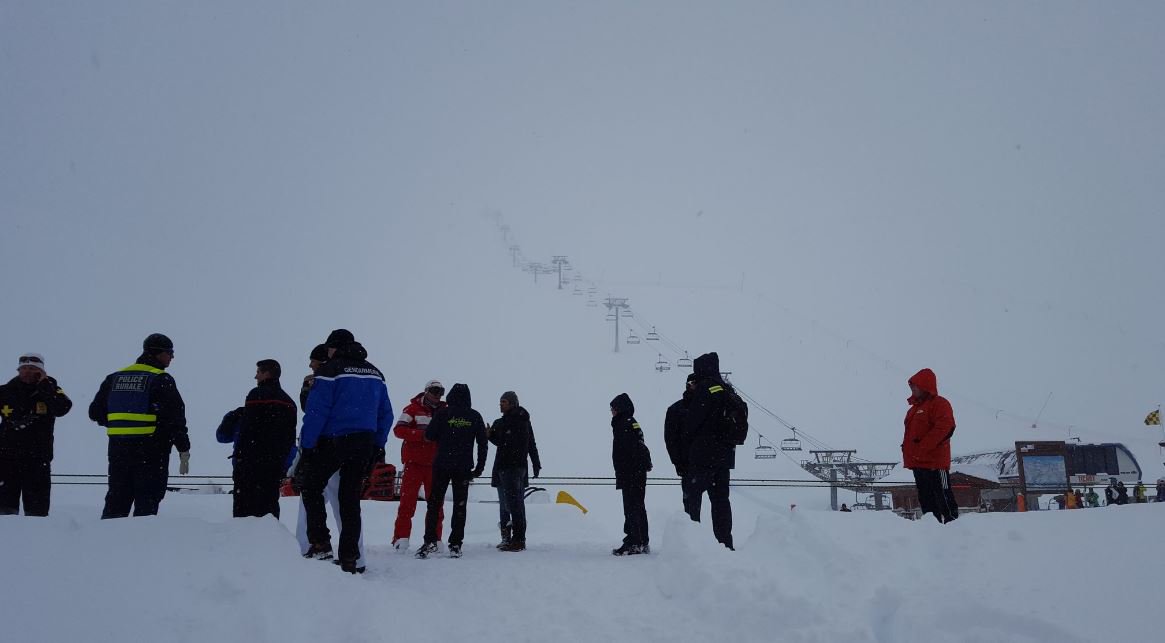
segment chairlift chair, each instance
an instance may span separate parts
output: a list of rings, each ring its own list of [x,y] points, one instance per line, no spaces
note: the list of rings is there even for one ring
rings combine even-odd
[[[651,331],[646,334],[644,338],[647,341],[659,341],[660,338],[658,334],[655,330],[655,327],[653,326]]]
[[[632,331],[630,331],[625,343],[635,345],[642,343],[641,342],[640,338]]]
[[[785,439],[781,441],[781,451],[802,451],[801,443],[799,439],[797,439],[795,429],[794,429],[792,438]]]
[[[633,317],[633,312],[629,309],[624,308],[621,312],[621,316],[625,318]]]
[[[693,368],[693,362],[689,355],[689,353],[685,350],[685,356],[677,360],[676,366],[682,368]]]
[[[606,316],[606,320],[609,321],[614,321],[616,318],[616,314],[613,312],[608,312]]]
[[[761,444],[761,438],[758,434],[757,440],[758,444],[754,451],[754,459],[775,459],[777,455],[776,449],[769,445],[765,445]]]
[[[660,373],[671,370],[670,362],[669,362],[663,358],[662,354],[659,354],[659,358],[654,368]]]

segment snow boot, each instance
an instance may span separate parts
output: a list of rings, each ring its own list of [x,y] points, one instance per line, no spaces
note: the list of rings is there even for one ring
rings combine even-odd
[[[505,552],[518,552],[526,550],[525,541],[512,540],[498,547],[499,550]]]
[[[650,552],[646,545],[634,545],[625,543],[619,548],[612,550],[612,554],[616,556],[625,556],[641,554]]]
[[[407,553],[409,549],[409,540],[408,536],[403,538],[399,538],[392,541],[392,546],[395,552],[399,554]]]
[[[450,544],[448,547],[448,554],[450,558],[460,558],[462,555],[462,550],[461,545]]]
[[[332,560],[334,557],[332,546],[330,544],[314,544],[310,545],[308,550],[303,556],[303,558],[321,560]]]
[[[362,574],[366,571],[366,567],[362,566],[358,566],[356,560],[339,560],[338,563],[342,571],[351,574]]]
[[[415,556],[418,559],[424,559],[428,558],[430,554],[436,553],[438,549],[436,542],[426,542],[416,551]]]
[[[500,543],[497,545],[497,549],[501,550],[510,543],[512,536],[512,527],[508,524],[504,526],[499,523],[501,539]]]

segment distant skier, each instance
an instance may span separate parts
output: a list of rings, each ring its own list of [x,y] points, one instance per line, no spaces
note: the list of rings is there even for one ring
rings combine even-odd
[[[453,496],[452,523],[448,543],[450,557],[461,557],[466,518],[469,486],[472,479],[479,477],[484,471],[487,453],[487,442],[485,424],[480,414],[471,407],[471,395],[467,384],[456,383],[449,392],[446,407],[436,411],[425,432],[426,438],[439,446],[433,464],[433,483],[427,499],[424,543],[416,554],[418,558],[424,558],[437,551],[438,536],[437,527],[448,487],[452,484]],[[476,444],[476,465],[473,453]]]
[[[912,396],[908,400],[911,406],[905,418],[905,429],[902,447],[904,467],[913,470],[922,513],[932,513],[941,524],[958,519],[958,506],[950,486],[949,476],[950,460],[950,440],[956,427],[953,411],[949,402],[938,394],[937,379],[933,371],[924,368],[908,380]]]
[[[525,550],[527,529],[524,496],[529,474],[527,458],[533,466],[533,477],[537,479],[542,468],[529,413],[519,405],[519,401],[515,392],[507,391],[500,397],[499,406],[502,416],[493,422],[487,429],[488,440],[497,447],[490,484],[498,489],[501,541],[497,547],[500,551],[517,552]]]
[[[332,549],[326,519],[324,491],[329,479],[338,471],[340,476],[339,497],[341,519],[339,557],[341,570],[351,573],[361,573],[359,544],[362,530],[360,499],[365,479],[378,451],[383,449],[393,417],[387,389],[382,373],[367,360],[367,352],[346,329],[337,329],[328,337],[329,360],[316,375],[308,399],[308,405],[301,434],[302,497],[308,520],[309,556],[329,559]]]
[[[718,353],[710,352],[695,359],[693,363],[694,386],[684,425],[684,434],[688,442],[688,473],[691,497],[689,516],[699,522],[701,497],[706,491],[710,502],[713,531],[717,540],[729,549],[734,549],[730,494],[731,472],[735,465],[735,444],[724,436],[723,422],[727,408],[727,392],[720,371]]]
[[[0,515],[14,515],[18,513],[22,502],[25,516],[48,516],[51,492],[51,462],[53,458],[54,430],[56,418],[65,416],[72,407],[72,402],[58,385],[57,381],[45,373],[44,357],[37,353],[25,353],[19,357],[16,377],[0,387]]]
[[[650,553],[648,520],[645,504],[647,473],[652,470],[650,452],[645,443],[642,429],[634,417],[634,405],[627,393],[621,393],[612,400],[610,404],[613,440],[612,445],[612,459],[616,480],[616,488],[622,491],[625,536],[621,546],[611,552],[617,556],[643,554]]]
[[[690,436],[685,435],[685,424],[689,405],[694,393],[696,374],[687,375],[683,397],[668,407],[665,415],[664,438],[669,457],[681,482],[681,488],[684,511],[694,520],[699,521],[702,494],[692,488],[693,477],[689,476],[689,453],[691,446]]]
[[[89,407],[89,419],[107,428],[109,469],[108,488],[102,519],[126,517],[132,508],[134,516],[156,515],[167,488],[171,448],[177,448],[180,457],[179,474],[184,476],[189,470],[190,445],[183,401],[172,376],[165,372],[174,358],[174,344],[167,336],[155,333],[143,340],[143,352],[134,363],[106,377]]]
[[[431,496],[433,487],[433,462],[437,452],[437,444],[426,439],[425,432],[435,411],[445,407],[446,403],[441,399],[445,392],[443,385],[437,380],[431,380],[425,386],[424,390],[413,398],[403,410],[393,430],[393,434],[402,440],[401,455],[404,470],[402,475],[399,504],[395,522],[392,544],[399,551],[407,550],[420,489],[424,487],[426,497]],[[435,535],[439,542],[442,532],[443,508],[439,508]]]

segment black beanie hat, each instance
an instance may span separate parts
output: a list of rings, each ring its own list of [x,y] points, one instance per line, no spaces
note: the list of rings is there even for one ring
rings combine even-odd
[[[355,342],[354,335],[346,329],[341,328],[332,331],[327,338],[325,345],[329,348],[339,348]]]
[[[150,353],[154,353],[168,351],[173,351],[174,347],[172,340],[163,334],[155,333],[148,336],[143,342],[143,351]]]
[[[310,354],[309,359],[321,362],[326,362],[328,359],[328,346],[325,344],[320,344],[313,348]]]
[[[512,408],[515,408],[519,406],[519,402],[518,397],[515,392],[511,391],[507,391],[502,394],[500,399],[507,400]]]

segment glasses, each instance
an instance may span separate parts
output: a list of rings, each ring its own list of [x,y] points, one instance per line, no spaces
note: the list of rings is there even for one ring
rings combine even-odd
[[[444,394],[445,390],[439,387],[431,387],[427,389],[427,392],[435,396],[440,397]]]

